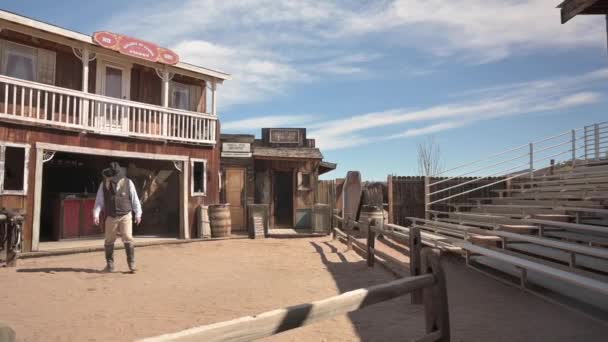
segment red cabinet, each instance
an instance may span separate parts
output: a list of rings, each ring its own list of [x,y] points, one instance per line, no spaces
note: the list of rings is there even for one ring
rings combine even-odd
[[[55,237],[57,240],[64,239],[71,239],[92,236],[98,236],[103,235],[102,223],[98,226],[94,225],[92,213],[94,208],[95,198],[89,195],[79,194],[60,194],[55,206]]]

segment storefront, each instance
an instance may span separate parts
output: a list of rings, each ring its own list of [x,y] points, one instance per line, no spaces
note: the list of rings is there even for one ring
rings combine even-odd
[[[312,224],[312,212],[315,199],[319,174],[335,170],[336,164],[324,162],[322,153],[315,145],[314,139],[306,139],[306,128],[263,128],[261,139],[256,139],[251,135],[221,135],[222,147],[221,164],[223,184],[221,198],[225,203],[229,203],[233,217],[233,230],[246,230],[246,224],[242,224],[242,217],[247,217],[247,204],[264,204],[268,206],[269,224],[272,229],[292,228],[297,229],[310,229]]]

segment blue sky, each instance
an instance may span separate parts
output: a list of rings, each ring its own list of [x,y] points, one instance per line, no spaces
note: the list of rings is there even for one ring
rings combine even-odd
[[[427,139],[434,139],[441,147],[444,163],[447,167],[538,138],[607,119],[605,95],[608,89],[608,65],[605,24],[600,17],[580,17],[560,26],[559,10],[554,7],[561,1],[543,0],[443,0],[313,1],[309,0],[175,1],[124,1],[107,0],[103,2],[18,0],[3,2],[1,8],[88,34],[101,29],[124,33],[175,49],[184,61],[232,73],[234,79],[220,86],[218,104],[224,132],[259,134],[261,127],[308,127],[310,137],[317,139],[327,161],[338,162],[339,166],[328,178],[343,177],[348,170],[360,170],[366,180],[383,180],[387,174],[412,175],[417,174],[416,145]]]

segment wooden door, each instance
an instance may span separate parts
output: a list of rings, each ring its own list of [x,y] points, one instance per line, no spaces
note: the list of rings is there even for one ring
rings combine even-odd
[[[245,209],[244,205],[245,191],[245,177],[246,173],[244,168],[227,168],[226,171],[226,183],[225,181],[226,202],[229,203],[229,208],[231,216],[232,227],[232,231],[246,231],[245,218]]]

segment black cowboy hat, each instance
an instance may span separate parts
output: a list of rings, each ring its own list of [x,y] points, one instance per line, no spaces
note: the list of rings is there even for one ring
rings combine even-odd
[[[110,178],[115,177],[121,174],[122,173],[122,169],[119,164],[118,162],[111,162],[109,168],[107,168],[102,171],[102,176]]]

